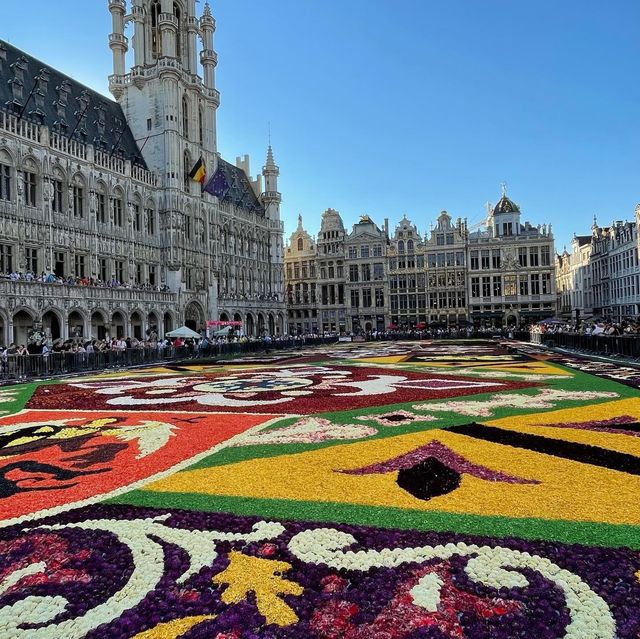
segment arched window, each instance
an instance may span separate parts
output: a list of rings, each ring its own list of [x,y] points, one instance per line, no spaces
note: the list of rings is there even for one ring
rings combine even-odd
[[[402,240],[398,242],[398,253],[404,253],[405,249],[405,247],[404,240],[403,242]]]
[[[156,231],[156,216],[155,205],[152,199],[148,199],[145,208],[146,231],[150,235],[155,235]]]
[[[184,155],[183,164],[184,186],[185,191],[190,192],[190,184],[191,180],[190,176],[191,166],[191,158],[189,152],[185,150]]]
[[[199,131],[199,143],[202,144],[204,143],[204,119],[203,110],[201,106],[199,109],[198,121]]]
[[[414,248],[414,244],[412,240],[408,240],[407,243],[407,251],[409,252],[413,252]]]
[[[13,196],[12,194],[13,170],[13,163],[10,154],[6,151],[0,149],[0,200],[11,201]]]
[[[189,108],[187,97],[183,95],[182,102],[182,122],[183,134],[185,138],[189,138]]]
[[[180,60],[182,56],[182,32],[181,15],[181,11],[180,6],[175,1],[173,4],[173,13],[177,20],[178,26],[176,37],[176,57]]]
[[[161,33],[159,26],[159,17],[161,13],[161,3],[158,1],[154,1],[151,6],[151,38],[152,56],[156,59],[161,56],[162,52]]]
[[[297,242],[297,247],[298,251],[302,251],[303,249],[303,239],[301,238],[299,238]]]
[[[114,191],[114,196],[112,202],[112,212],[113,222],[115,226],[122,227],[124,226],[124,197],[122,192],[118,187]]]

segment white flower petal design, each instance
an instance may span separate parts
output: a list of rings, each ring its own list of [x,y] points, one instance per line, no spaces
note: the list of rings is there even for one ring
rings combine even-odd
[[[29,596],[11,605],[0,608],[0,634],[13,639],[80,639],[101,624],[108,623],[138,604],[157,586],[165,572],[163,547],[155,538],[180,547],[189,555],[189,568],[177,579],[178,583],[184,583],[205,566],[210,566],[217,557],[216,541],[243,541],[247,543],[275,539],[285,531],[280,523],[263,521],[255,523],[251,533],[227,533],[215,531],[193,531],[169,527],[161,523],[171,515],[163,515],[152,518],[133,520],[91,520],[63,525],[43,526],[38,529],[56,531],[71,528],[104,531],[112,534],[131,551],[133,571],[124,587],[106,601],[91,609],[82,616],[43,626],[43,622],[52,621],[66,609],[67,600],[59,596],[41,597]],[[4,582],[17,579],[12,573]],[[35,628],[24,628],[28,624],[41,625]]]
[[[300,532],[289,541],[289,550],[299,559],[307,563],[323,563],[335,569],[364,571],[378,567],[392,568],[407,563],[423,563],[433,559],[448,559],[455,555],[472,557],[467,564],[466,571],[470,578],[491,587],[498,588],[526,587],[530,584],[524,575],[516,571],[520,569],[530,569],[537,572],[560,588],[565,596],[566,604],[570,611],[571,622],[566,628],[565,639],[616,639],[616,623],[606,602],[598,595],[578,576],[560,567],[544,557],[501,547],[477,546],[464,543],[419,547],[353,551],[344,549],[358,543],[352,535],[333,529],[321,528]],[[434,600],[434,584],[428,584],[430,595],[418,591],[418,597],[425,595],[426,605],[432,605]]]

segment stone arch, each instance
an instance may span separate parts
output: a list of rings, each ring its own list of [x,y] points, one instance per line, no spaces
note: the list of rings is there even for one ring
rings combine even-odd
[[[144,339],[143,328],[143,313],[136,309],[131,313],[130,318],[131,336],[139,340]]]
[[[54,179],[56,179],[60,180],[64,183],[66,183],[66,174],[64,170],[61,165],[57,164],[54,164],[52,171],[52,175]]]
[[[278,313],[277,318],[277,334],[282,335],[286,334],[285,333],[285,319],[282,313]],[[306,317],[306,312],[305,315]]]
[[[103,340],[106,336],[107,328],[107,318],[108,316],[106,312],[100,309],[95,309],[91,315],[91,328],[90,332],[93,339]]]
[[[220,315],[220,321],[225,322],[229,321],[229,317],[227,313],[226,312],[222,312]]]
[[[86,317],[80,309],[76,308],[68,312],[67,320],[68,334],[69,338],[84,337],[85,335]]]
[[[250,337],[255,337],[255,330],[256,326],[254,317],[252,313],[247,313],[245,319],[245,334]]]
[[[198,301],[194,300],[186,305],[184,313],[185,321],[185,325],[195,331],[200,332],[203,328],[205,324],[205,314],[202,306]]]
[[[124,312],[120,310],[116,310],[118,311],[113,312],[111,319],[111,326],[110,337],[119,339],[125,337],[126,324],[125,319],[126,316]]]
[[[273,314],[269,312],[268,317],[268,331],[270,335],[275,335],[275,319]]]
[[[258,336],[260,336],[264,334],[265,330],[265,318],[262,312],[259,312],[257,316],[257,326]]]
[[[0,162],[7,164],[14,167],[16,163],[15,158],[12,152],[8,147],[4,146],[0,146]]]
[[[22,308],[17,308],[14,312],[12,317],[13,333],[12,340],[15,344],[20,345],[22,344],[27,345],[29,333],[33,328],[34,322],[34,317],[33,313],[30,309]]]
[[[159,314],[155,311],[151,311],[148,315],[148,326],[146,334],[149,339],[155,339],[159,338],[160,334],[160,323]]]
[[[174,326],[174,317],[170,311],[165,311],[163,318],[163,335],[173,330]]]
[[[52,340],[56,340],[62,337],[63,317],[58,309],[49,308],[42,314],[42,318],[41,320],[43,329],[48,338]]]
[[[41,164],[39,160],[35,156],[29,153],[23,157],[21,163],[21,168],[31,171],[35,172],[40,175],[41,171]]]

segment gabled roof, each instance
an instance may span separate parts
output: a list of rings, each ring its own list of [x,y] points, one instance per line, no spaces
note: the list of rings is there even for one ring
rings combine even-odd
[[[581,246],[588,244],[590,244],[592,239],[592,235],[583,235],[579,236],[575,236],[574,239],[577,240],[578,245]]]
[[[89,144],[109,154],[126,159],[147,168],[119,104],[45,64],[4,41],[0,40],[0,109],[18,115],[22,112],[22,119],[47,126],[51,130]]]
[[[243,170],[228,162],[220,158],[218,166],[225,176],[229,189],[222,201],[234,203],[233,204],[238,207],[244,208],[263,216],[265,215],[265,209],[255,193],[247,175]]]

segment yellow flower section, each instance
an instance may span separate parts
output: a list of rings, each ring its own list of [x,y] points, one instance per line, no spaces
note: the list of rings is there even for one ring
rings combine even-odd
[[[640,510],[637,506],[637,497],[640,493],[640,477],[625,473],[527,450],[479,440],[444,430],[433,430],[395,437],[334,446],[329,448],[270,458],[248,460],[223,466],[182,472],[149,485],[146,490],[165,492],[186,492],[225,496],[368,505],[418,510],[560,520],[601,522],[640,525]],[[451,493],[425,501],[415,498],[396,485],[396,472],[365,475],[348,475],[338,471],[345,469],[354,469],[386,461],[437,440],[474,463],[521,478],[538,480],[539,484],[512,484],[482,480],[463,474],[460,487]],[[634,437],[566,429],[540,428],[535,424],[612,418],[617,415],[640,415],[640,400],[633,399],[576,409],[561,410],[540,415],[518,416],[491,423],[536,434],[594,445],[636,455],[640,454],[640,442]]]
[[[265,618],[267,624],[276,624],[280,626],[287,626],[298,622],[298,618],[295,612],[279,596],[288,594],[298,596],[302,595],[304,590],[299,584],[282,578],[278,573],[287,572],[293,566],[286,562],[268,560],[246,555],[233,550],[229,555],[230,564],[227,568],[212,579],[215,584],[228,584],[221,597],[222,601],[227,604],[234,604],[245,600],[250,592],[254,592],[258,610]]]
[[[177,639],[196,626],[205,621],[215,619],[215,616],[209,615],[204,616],[196,616],[183,618],[161,624],[149,630],[137,634],[131,639]]]

